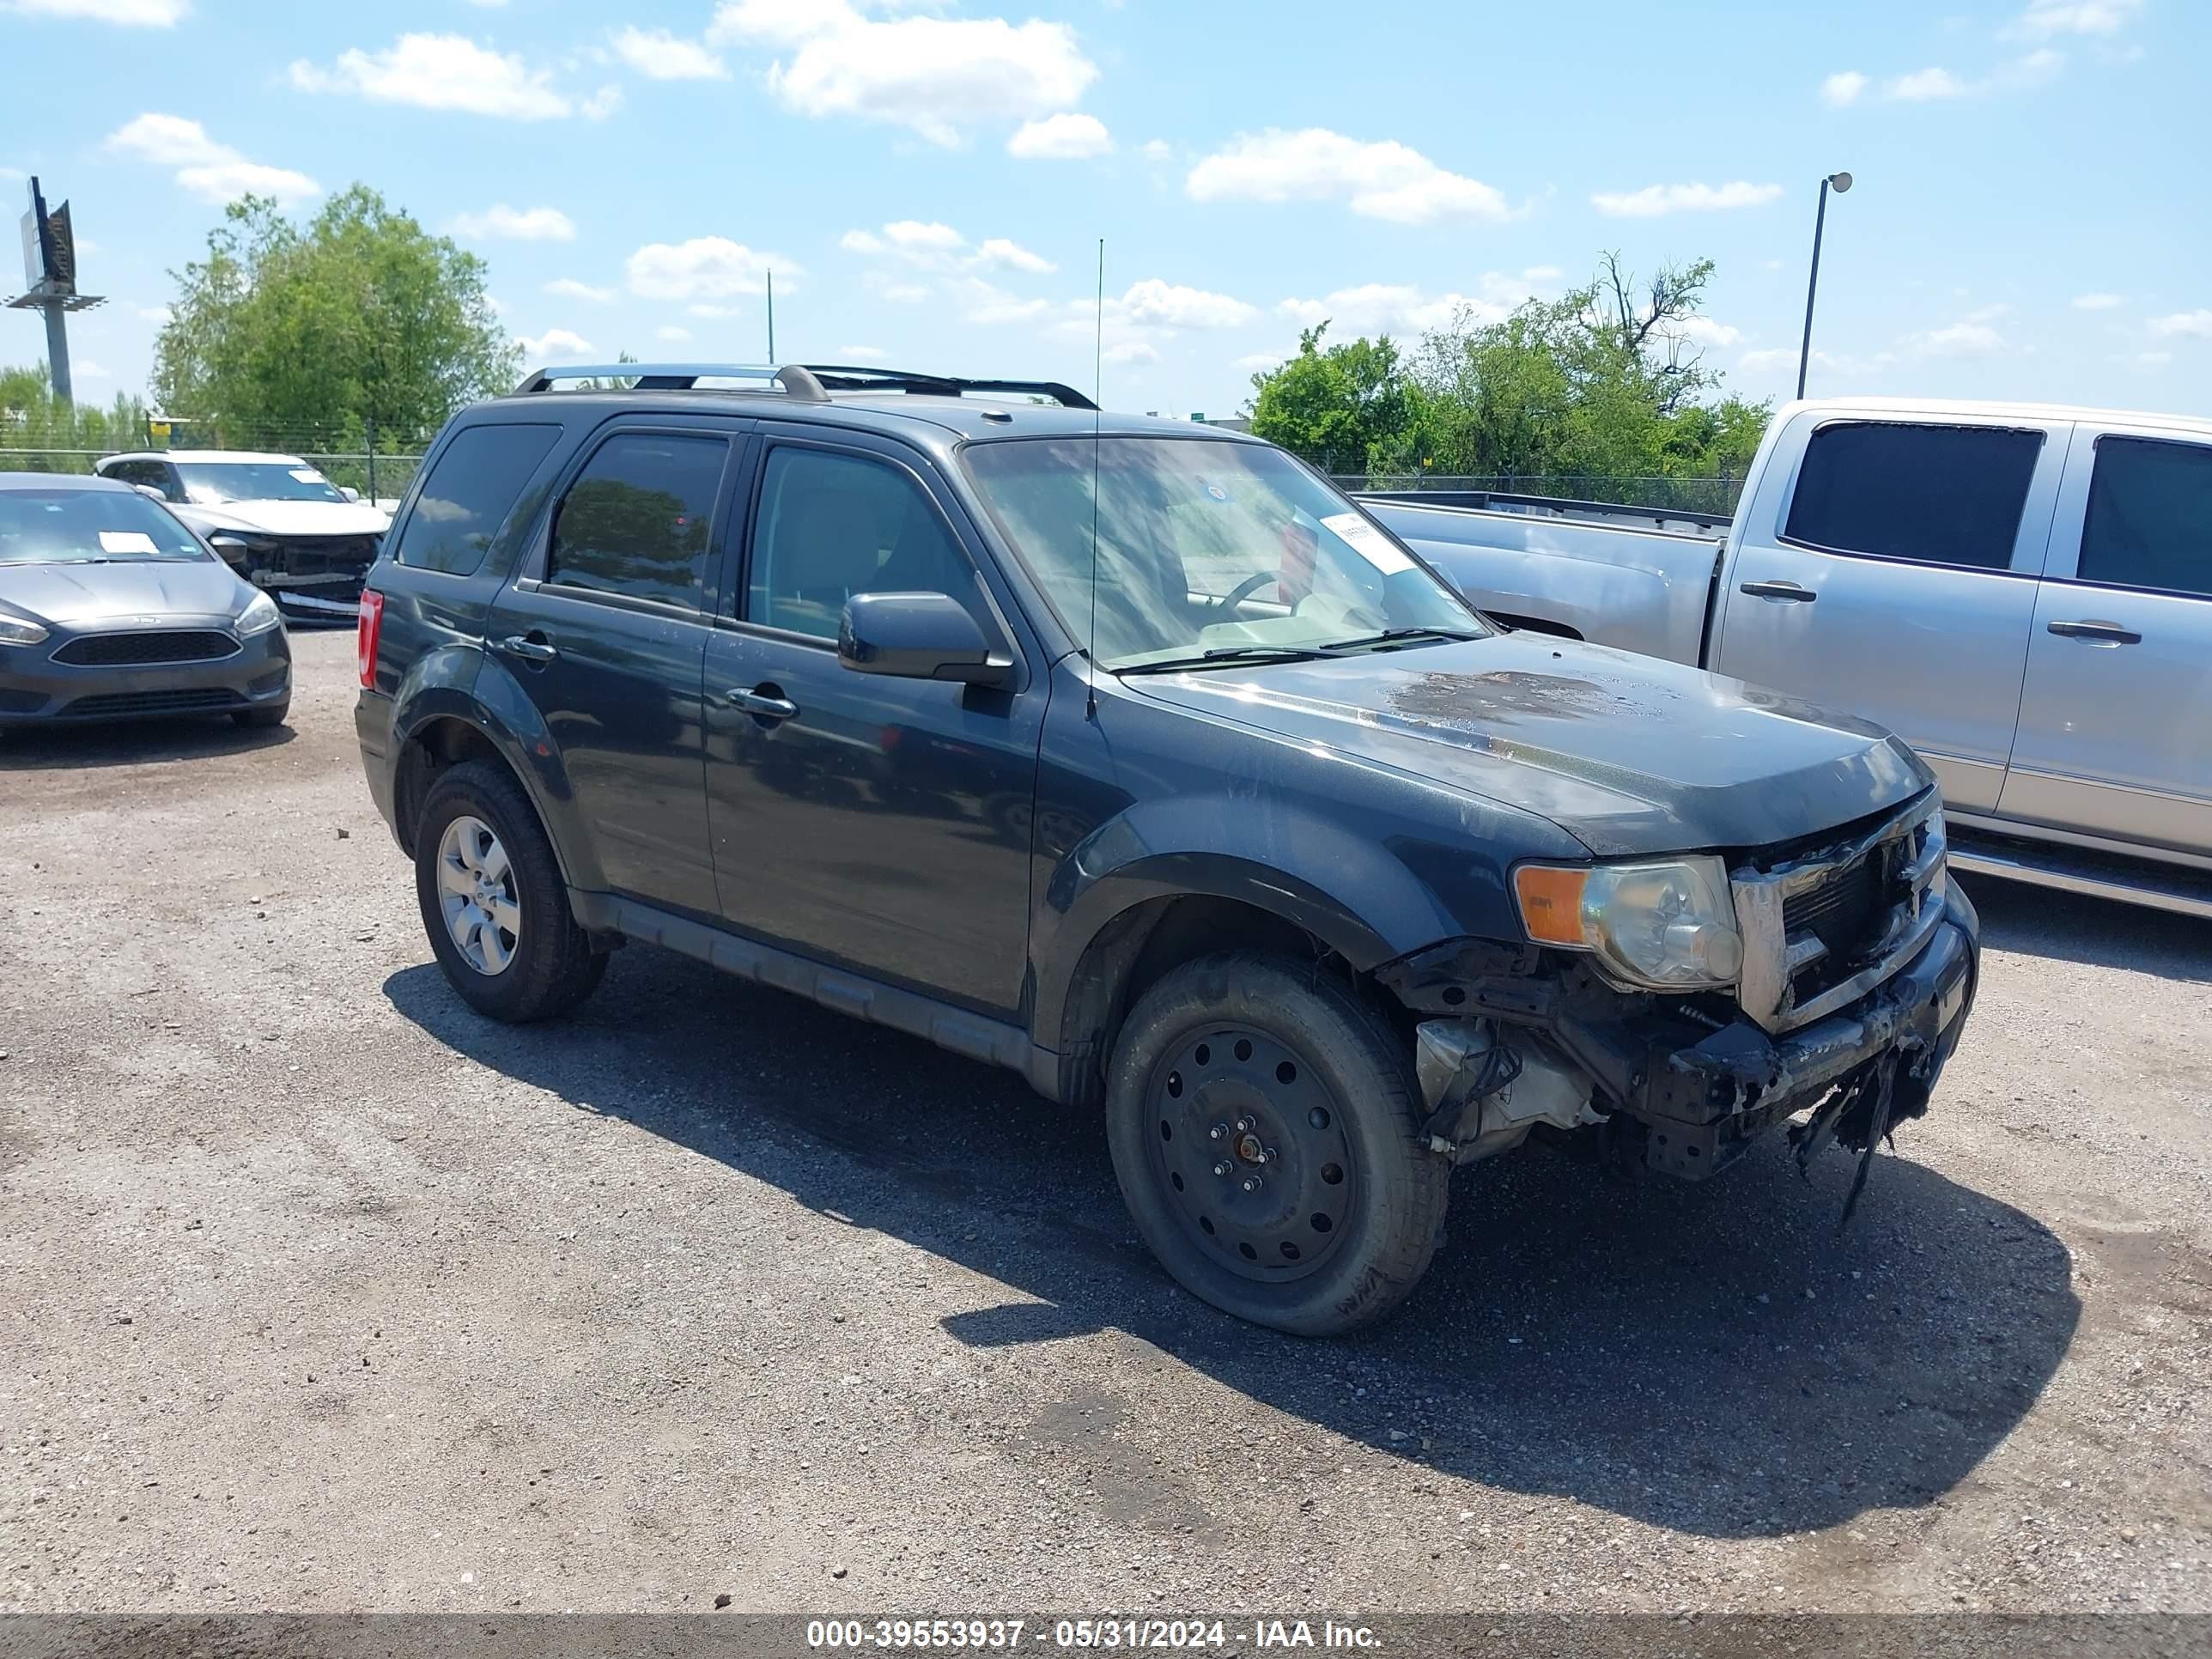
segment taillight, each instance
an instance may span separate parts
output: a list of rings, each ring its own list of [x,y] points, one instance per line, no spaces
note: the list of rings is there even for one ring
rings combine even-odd
[[[357,621],[356,647],[359,684],[363,688],[374,689],[385,597],[379,592],[365,588],[360,597]]]

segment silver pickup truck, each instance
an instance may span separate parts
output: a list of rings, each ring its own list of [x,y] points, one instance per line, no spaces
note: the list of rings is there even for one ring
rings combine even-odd
[[[1510,623],[1696,665],[1875,720],[1903,736],[1940,776],[1952,831],[1954,866],[2212,918],[2212,421],[2033,405],[1842,399],[1788,404],[1774,417],[1732,520],[1522,497],[1368,495],[1363,502],[1486,611]]]

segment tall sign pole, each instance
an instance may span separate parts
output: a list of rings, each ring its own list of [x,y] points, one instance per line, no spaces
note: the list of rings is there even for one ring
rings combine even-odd
[[[1854,179],[1849,172],[1840,172],[1824,177],[1820,182],[1808,282],[1808,288],[1796,392],[1797,398],[1802,399],[1805,393],[1814,313],[1825,219],[1826,203],[1832,187],[1838,195],[1849,191]]]
[[[55,398],[64,404],[73,402],[73,386],[69,356],[65,318],[68,313],[103,304],[105,296],[82,295],[77,290],[74,239],[68,204],[64,202],[49,214],[36,176],[28,180],[28,208],[21,221],[27,291],[7,302],[9,308],[41,311],[46,326],[50,384]]]

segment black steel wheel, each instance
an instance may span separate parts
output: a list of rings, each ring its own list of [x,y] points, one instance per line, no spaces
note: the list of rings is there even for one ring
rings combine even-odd
[[[1133,1008],[1115,1048],[1108,1098],[1109,1141],[1125,1198],[1148,1244],[1177,1281],[1215,1306],[1257,1322],[1304,1334],[1331,1334],[1370,1322],[1392,1310],[1420,1279],[1440,1238],[1449,1169],[1420,1144],[1410,1071],[1398,1036],[1349,988],[1277,957],[1238,952],[1193,962],[1163,978]]]

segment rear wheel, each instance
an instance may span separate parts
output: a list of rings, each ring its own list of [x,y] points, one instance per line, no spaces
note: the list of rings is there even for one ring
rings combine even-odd
[[[1187,1289],[1224,1311],[1293,1334],[1319,1335],[1348,1332],[1388,1315],[1417,1285],[1441,1240],[1450,1171],[1419,1139],[1418,1094],[1396,1035],[1350,990],[1281,957],[1240,952],[1200,959],[1168,974],[1141,999],[1124,1025],[1111,1064],[1107,1108],[1109,1138],[1118,1180],[1140,1232],[1163,1265]]]
[[[528,799],[509,773],[488,762],[457,765],[440,776],[427,795],[415,835],[418,901],[429,941],[451,984],[473,1008],[496,1019],[524,1023],[566,1012],[592,991],[604,973],[606,959],[574,921],[550,842]]]

